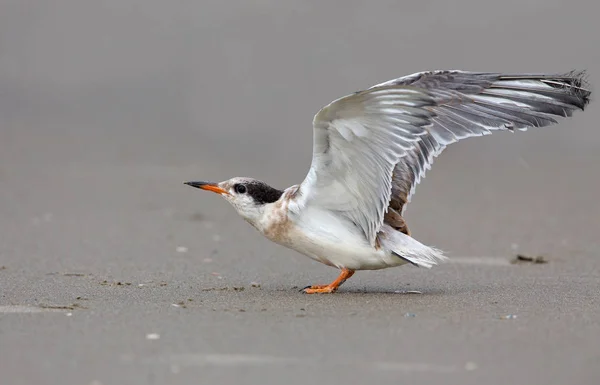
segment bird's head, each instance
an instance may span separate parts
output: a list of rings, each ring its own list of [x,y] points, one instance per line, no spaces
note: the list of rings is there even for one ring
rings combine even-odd
[[[254,224],[262,215],[266,205],[277,201],[282,196],[283,192],[272,187],[261,181],[249,178],[236,177],[225,181],[217,183],[202,181],[185,182],[187,185],[201,189],[214,192],[220,195],[228,201],[244,219]]]

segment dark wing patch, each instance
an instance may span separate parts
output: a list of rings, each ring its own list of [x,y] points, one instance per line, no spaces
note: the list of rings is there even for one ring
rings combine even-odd
[[[404,219],[399,212],[394,209],[395,208],[388,207],[388,211],[385,214],[384,218],[384,222],[396,230],[410,236],[411,234],[406,223]]]

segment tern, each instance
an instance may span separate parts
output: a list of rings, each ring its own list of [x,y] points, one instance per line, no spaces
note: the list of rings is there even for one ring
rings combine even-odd
[[[302,183],[280,190],[256,179],[237,177],[218,183],[202,181],[184,182],[190,186],[218,193],[232,205],[240,216],[271,241],[294,250],[317,261],[341,270],[339,276],[331,284],[306,286],[302,291],[308,294],[334,292],[358,270],[373,270],[409,264],[427,269],[448,258],[439,249],[422,244],[413,237],[403,217],[405,209],[416,187],[437,156],[450,144],[465,138],[485,135],[497,130],[516,131],[558,123],[557,118],[571,117],[575,110],[583,110],[589,102],[591,93],[586,84],[583,71],[564,74],[510,74],[448,70],[420,72],[388,81],[337,99],[321,109],[313,118],[313,152],[311,166]]]

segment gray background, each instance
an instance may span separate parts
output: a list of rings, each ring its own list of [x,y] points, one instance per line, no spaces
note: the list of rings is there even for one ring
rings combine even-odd
[[[598,4],[593,0],[418,1],[159,1],[153,0],[57,1],[0,1],[0,384],[299,384],[316,383],[433,384],[591,384],[600,382],[600,342],[599,183],[600,141],[597,104],[557,126],[515,134],[502,133],[454,144],[443,153],[418,189],[406,216],[416,239],[444,249],[453,261],[428,271],[409,267],[357,274],[334,296],[304,296],[293,287],[332,281],[338,272],[267,241],[237,216],[224,200],[180,184],[185,180],[254,176],[281,188],[301,182],[310,164],[313,114],[330,100],[386,80],[430,68],[512,72],[559,72],[588,68],[592,85],[600,83]],[[518,253],[545,256],[549,263],[514,265],[509,261]]]

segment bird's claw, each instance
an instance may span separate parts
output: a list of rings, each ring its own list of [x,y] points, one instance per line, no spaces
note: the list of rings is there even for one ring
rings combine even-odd
[[[299,291],[305,294],[324,294],[333,293],[337,288],[330,285],[309,285]]]
[[[341,285],[349,278],[354,274],[353,270],[346,269],[342,269],[342,271],[337,279],[331,283],[327,285],[316,285],[308,286],[304,288],[300,291],[306,294],[321,294],[332,293],[336,291],[339,287]]]

